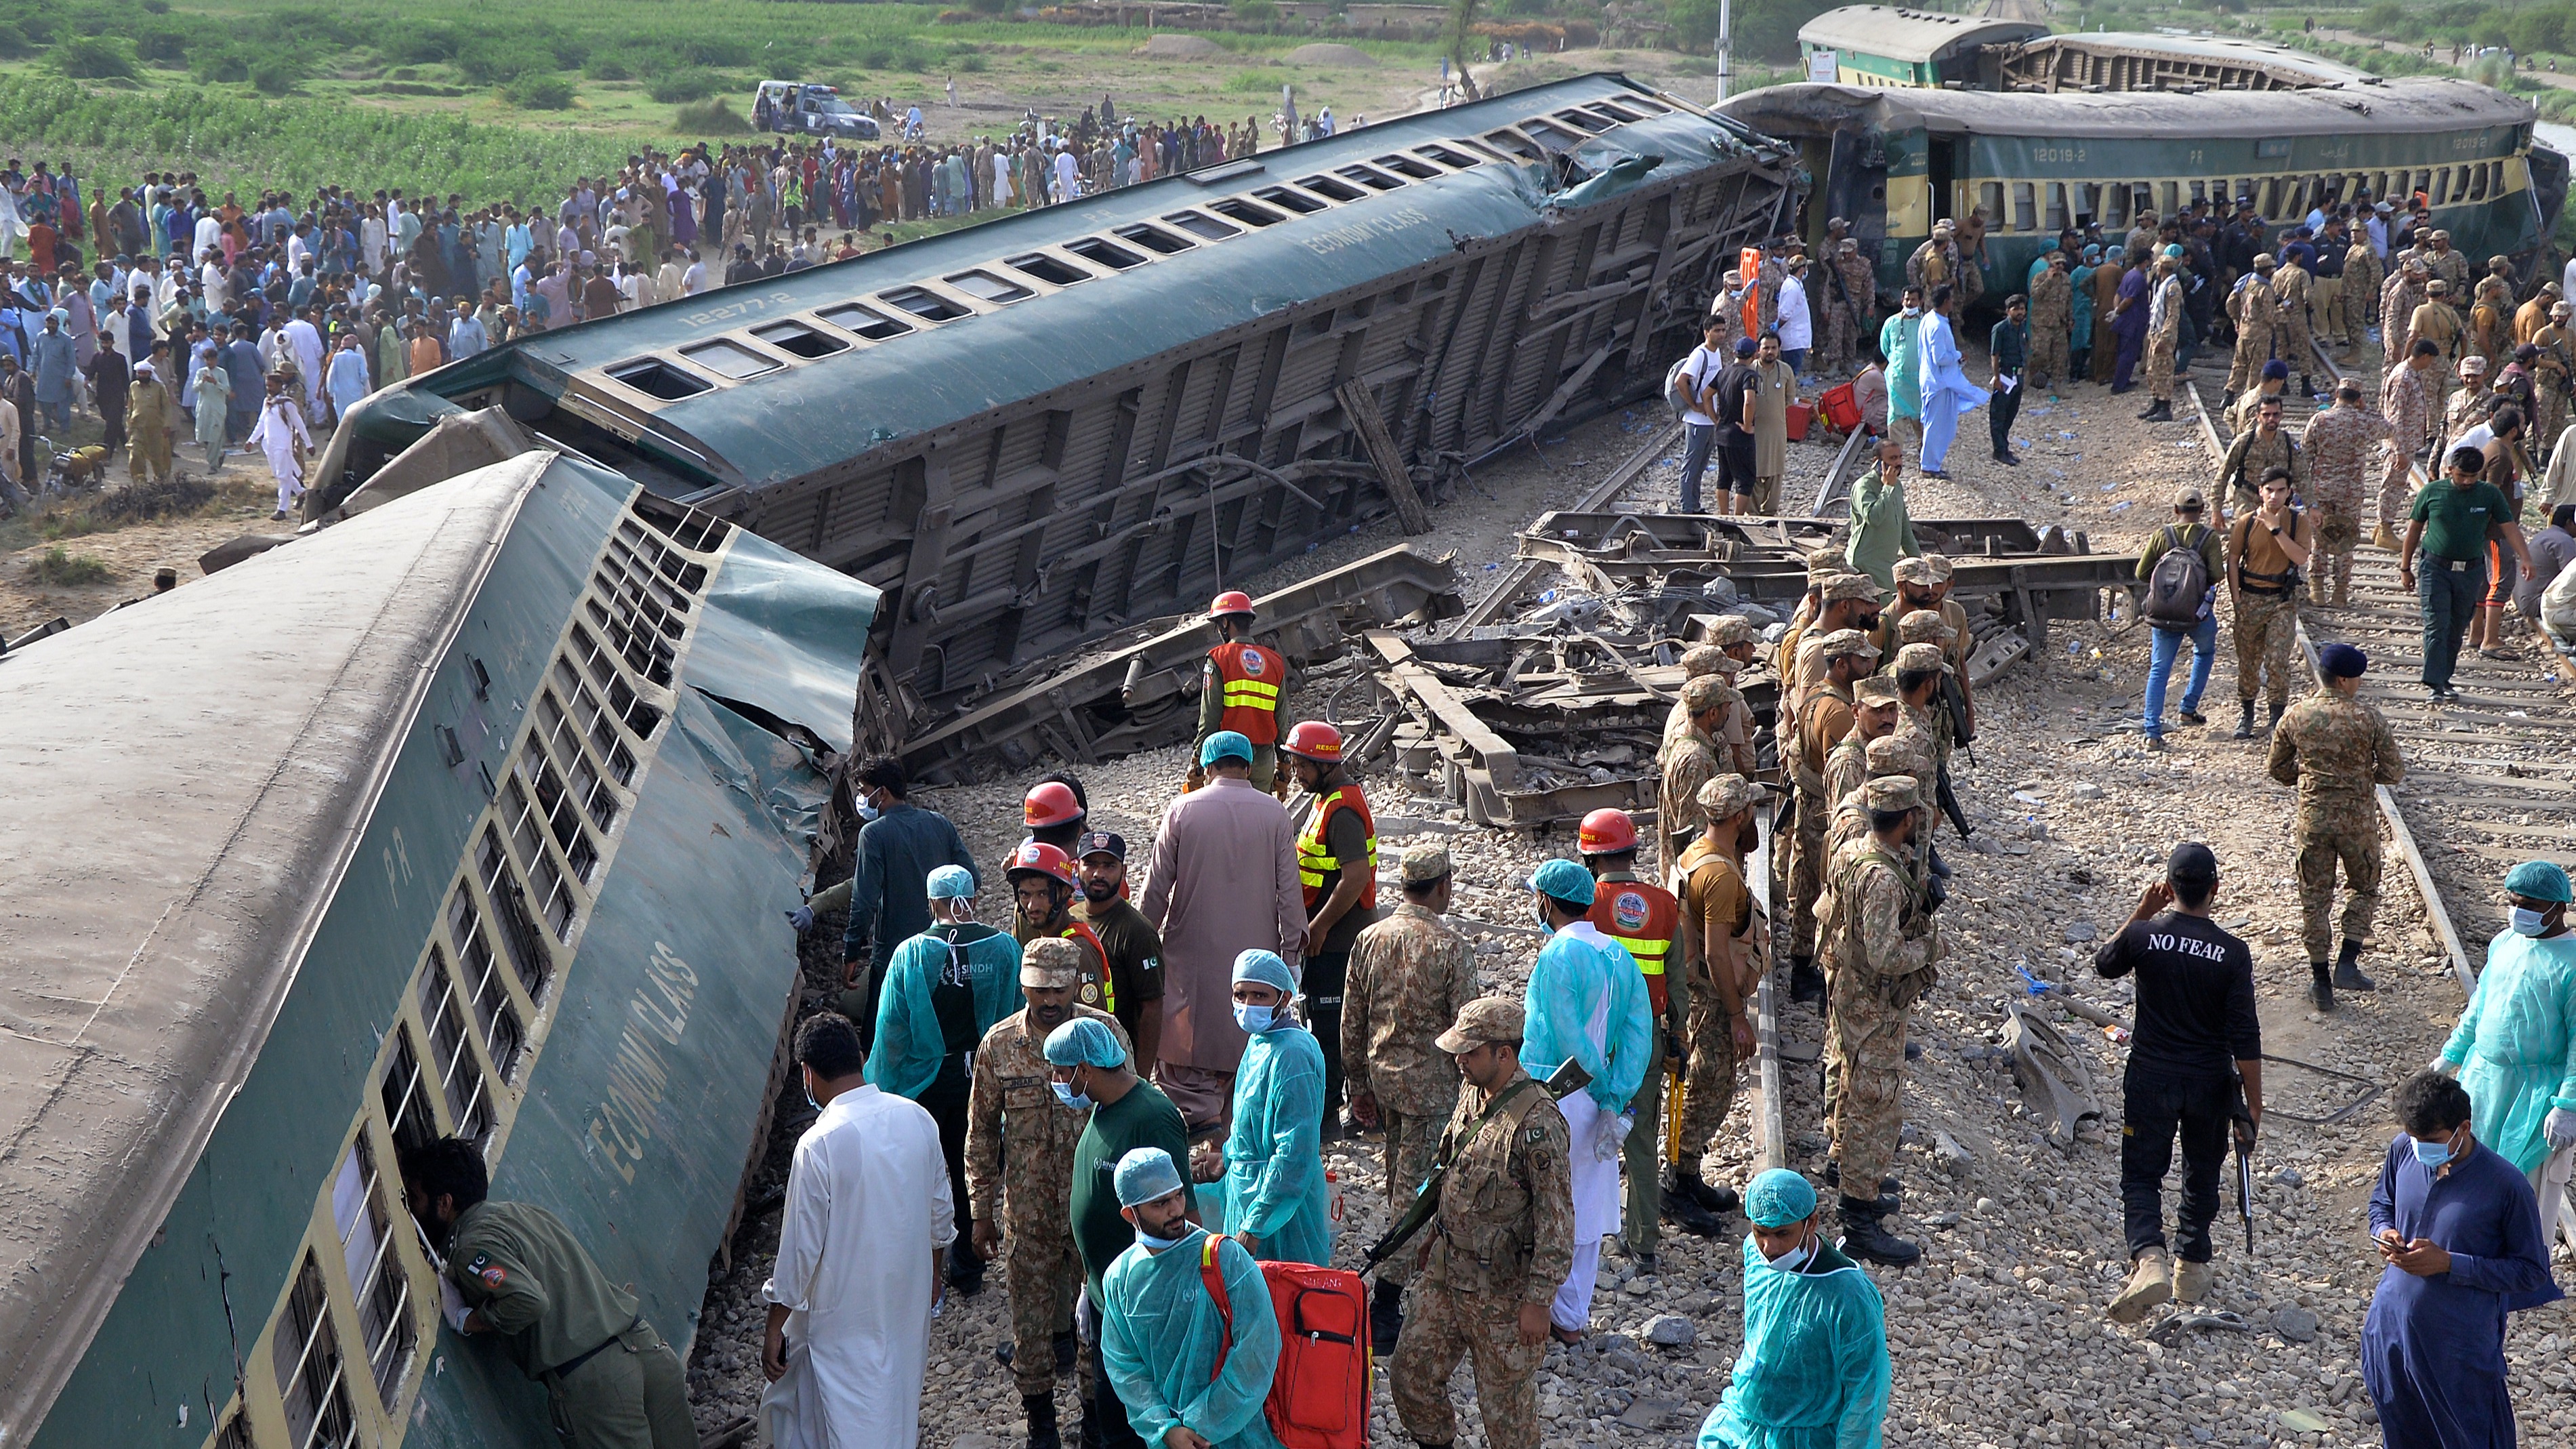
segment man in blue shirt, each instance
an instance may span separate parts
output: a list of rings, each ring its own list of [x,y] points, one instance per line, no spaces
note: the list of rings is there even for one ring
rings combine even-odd
[[[1989,423],[1993,457],[2000,463],[2016,466],[2019,460],[2010,447],[2010,434],[2022,402],[2021,384],[2025,375],[2029,334],[2027,297],[2016,293],[2005,302],[2005,316],[1990,329],[1991,399],[1989,406]]]
[[[851,1017],[872,1040],[881,987],[895,950],[903,942],[930,929],[931,919],[926,883],[931,872],[941,865],[956,864],[981,879],[960,833],[945,816],[910,804],[902,765],[890,756],[864,760],[850,780],[865,823],[860,830],[844,944],[845,980],[852,990],[846,1004],[864,1009]],[[863,968],[861,949],[869,952]]]

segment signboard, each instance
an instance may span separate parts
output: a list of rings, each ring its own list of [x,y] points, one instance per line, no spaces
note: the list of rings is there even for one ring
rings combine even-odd
[[[1813,83],[1830,84],[1838,80],[1838,51],[1831,49],[1818,49],[1810,52],[1807,58],[1807,80]]]

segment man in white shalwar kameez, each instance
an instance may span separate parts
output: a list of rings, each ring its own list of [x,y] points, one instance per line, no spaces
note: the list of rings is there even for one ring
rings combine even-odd
[[[307,420],[318,421],[324,416],[322,399],[325,382],[325,349],[321,334],[311,320],[308,310],[297,314],[280,328],[282,343],[295,360],[298,380],[304,395],[304,411]]]
[[[287,393],[283,374],[273,373],[267,379],[268,393],[257,422],[245,442],[263,453],[275,479],[278,497],[274,519],[284,519],[295,500],[305,491],[302,476],[304,454],[312,447],[312,437],[296,400]]]
[[[947,1169],[935,1121],[919,1104],[868,1084],[856,1029],[838,1013],[820,1013],[800,1027],[795,1048],[806,1089],[821,1114],[795,1147],[775,1266],[761,1293],[770,1306],[762,1366],[769,1383],[758,1409],[763,1438],[774,1449],[916,1449],[930,1320],[941,1293],[940,1257],[956,1233]]]

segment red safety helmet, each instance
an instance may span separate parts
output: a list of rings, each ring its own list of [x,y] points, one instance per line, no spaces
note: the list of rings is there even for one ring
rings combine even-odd
[[[1072,888],[1077,885],[1072,863],[1064,851],[1057,846],[1033,840],[1023,840],[1015,850],[1005,875],[1015,883],[1023,873],[1038,873]]]
[[[1251,616],[1255,613],[1252,602],[1247,593],[1239,591],[1227,591],[1216,596],[1209,609],[1208,617],[1213,620],[1233,615]]]
[[[1637,848],[1639,839],[1635,825],[1627,813],[1616,808],[1602,808],[1587,814],[1579,826],[1578,852],[1585,855],[1617,854]]]
[[[1318,721],[1301,721],[1292,727],[1279,747],[1282,752],[1322,763],[1337,763],[1342,758],[1343,736],[1339,730],[1328,724]]]
[[[1084,819],[1085,812],[1068,786],[1060,781],[1046,781],[1029,790],[1024,799],[1024,825],[1032,830],[1060,825]]]

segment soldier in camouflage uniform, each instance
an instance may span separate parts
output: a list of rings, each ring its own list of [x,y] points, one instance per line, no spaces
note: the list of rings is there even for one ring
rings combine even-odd
[[[1673,860],[1702,827],[1695,798],[1701,785],[1724,770],[1712,731],[1719,727],[1724,714],[1726,684],[1715,674],[1687,681],[1681,693],[1681,706],[1688,711],[1692,726],[1686,735],[1665,750],[1658,801],[1658,819],[1664,860]]]
[[[2295,491],[2304,471],[2291,435],[2282,425],[2285,404],[2278,397],[2260,400],[2254,411],[2253,426],[2237,435],[2223,458],[2216,485],[2225,492],[2230,516],[2250,511],[2257,506],[2261,479],[2274,467],[2288,471]]]
[[[1913,863],[1921,820],[1917,780],[1897,774],[1871,780],[1861,793],[1870,815],[1871,835],[1845,848],[1834,862],[1830,905],[1831,997],[1827,1051],[1841,1081],[1829,1124],[1842,1192],[1839,1205],[1845,1252],[1887,1266],[1905,1267],[1920,1258],[1920,1248],[1888,1232],[1883,1221],[1894,1208],[1885,1178],[1898,1144],[1905,1037],[1910,1008],[1936,980],[1937,934],[1924,909],[1921,873]]]
[[[2051,250],[2046,268],[2030,283],[2028,322],[2029,337],[2028,386],[2052,387],[2067,378],[2073,319],[2073,295],[2067,258],[2062,250]]]
[[[2342,289],[2344,330],[2338,340],[2348,346],[2366,335],[2366,328],[2377,324],[2379,292],[2384,279],[2384,267],[2366,232],[2356,232],[2346,251]]]
[[[2485,358],[2464,355],[2456,364],[2455,373],[2458,386],[2443,404],[2440,432],[2441,441],[2435,456],[2447,454],[2449,442],[2485,421],[2499,400],[2489,387],[2489,370]]]
[[[1856,239],[1842,238],[1827,259],[1830,270],[1826,280],[1826,310],[1831,368],[1856,367],[1858,341],[1875,330],[1870,326],[1876,314],[1876,269],[1872,259],[1862,254]]]
[[[1744,665],[1723,643],[1711,642],[1692,646],[1682,658],[1686,681],[1710,676],[1721,682],[1722,714],[1719,724],[1710,731],[1710,742],[1721,766],[1749,774],[1756,752],[1756,726],[1749,703],[1733,681]],[[1677,698],[1667,715],[1658,757],[1660,763],[1674,746],[1690,734],[1691,717],[1687,704]],[[1749,642],[1752,637],[1744,619],[1732,615],[1720,617],[1734,629],[1719,631]]]
[[[1866,753],[1868,743],[1894,734],[1904,709],[1893,676],[1878,673],[1853,685],[1853,726],[1841,742],[1836,745],[1824,763],[1825,795],[1836,811],[1868,780]]]
[[[2300,262],[2301,254],[2292,250],[2286,263],[2278,267],[2271,281],[2278,302],[2276,352],[2300,377],[2302,395],[2312,397],[2317,393],[2309,375],[2314,354],[2309,317],[2315,279]]]
[[[2433,341],[2445,368],[2436,378],[2446,398],[2453,378],[2448,366],[2458,356],[2465,325],[2450,301],[2454,294],[2443,278],[2436,276],[2426,282],[2426,301],[2416,309],[2409,323],[2410,339]]]
[[[1812,991],[1824,984],[1812,977],[1818,952],[1818,924],[1815,913],[1825,874],[1825,837],[1831,810],[1821,769],[1832,748],[1850,732],[1853,722],[1853,684],[1875,672],[1879,652],[1859,630],[1846,628],[1827,635],[1817,644],[1825,675],[1802,696],[1795,742],[1796,756],[1782,759],[1783,770],[1796,785],[1795,830],[1788,881],[1793,988]]]
[[[1909,256],[1905,269],[1907,285],[1920,289],[1928,299],[1935,287],[1946,284],[1957,285],[1960,274],[1959,250],[1954,240],[1955,232],[1952,222],[1945,219],[1935,222],[1930,237]]]
[[[1019,975],[1026,1006],[994,1024],[982,1039],[974,1058],[964,1155],[975,1246],[987,1262],[1000,1251],[1013,1331],[1009,1363],[1036,1443],[1053,1433],[1055,1382],[1061,1359],[1072,1353],[1071,1312],[1085,1275],[1072,1238],[1070,1203],[1075,1148],[1089,1115],[1061,1105],[1052,1091],[1042,1044],[1052,1030],[1077,1016],[1101,1020],[1127,1050],[1128,1038],[1113,1016],[1075,1002],[1085,962],[1074,940],[1050,935],[1025,946]]]
[[[2237,287],[2227,302],[2227,314],[2235,324],[2236,343],[2224,393],[2231,398],[2253,384],[2264,363],[2273,357],[2281,310],[2278,293],[2272,291],[2276,261],[2268,251],[2254,257],[2254,272]]]
[[[2296,859],[2313,1003],[2321,1010],[2333,1008],[2335,988],[2369,991],[2375,984],[2358,971],[2357,962],[2372,924],[2382,866],[2375,788],[2399,784],[2405,770],[2393,732],[2375,707],[2356,698],[2368,661],[2357,647],[2332,643],[2319,651],[2319,688],[2286,714],[2274,732],[2267,765],[2271,779],[2297,788]],[[2336,863],[2343,866],[2346,897],[2341,923],[2342,943],[2331,970],[2327,961]]]
[[[2267,680],[2271,725],[2277,725],[2287,705],[2291,658],[2298,622],[2298,592],[2290,571],[2306,565],[2314,538],[2314,527],[2292,504],[2293,484],[2283,469],[2273,468],[2265,473],[2255,505],[2238,512],[2231,525],[2227,558],[2241,717],[2234,738],[2255,739],[2254,713],[2257,693]]]
[[[2403,258],[2384,281],[2378,300],[2384,377],[2404,365],[2413,341],[2412,319],[2427,297],[2428,272],[2418,258]]]
[[[1416,1302],[1388,1375],[1402,1431],[1420,1444],[1449,1445],[1457,1435],[1447,1387],[1461,1356],[1472,1362],[1480,1413],[1491,1449],[1536,1449],[1542,1440],[1535,1377],[1548,1349],[1550,1304],[1573,1265],[1573,1211],[1568,1128],[1561,1111],[1518,1062],[1524,1013],[1517,999],[1485,996],[1469,1003],[1436,1045],[1456,1058],[1469,1087],[1461,1092],[1439,1149],[1446,1171],[1438,1213],[1416,1255]]]
[[[1416,845],[1403,852],[1399,870],[1405,902],[1357,935],[1349,961],[1340,1029],[1343,1063],[1353,1117],[1363,1126],[1381,1126],[1385,1134],[1384,1165],[1391,1205],[1400,1217],[1430,1172],[1444,1125],[1457,1105],[1459,1077],[1455,1061],[1433,1043],[1478,991],[1472,948],[1443,918],[1450,904],[1453,876],[1450,859],[1438,845]],[[1412,1277],[1413,1255],[1401,1252],[1383,1264],[1372,1307],[1372,1333],[1381,1353],[1399,1338],[1402,1287]]]
[[[2470,295],[2462,342],[2462,356],[2474,356],[2488,361],[2492,372],[2501,358],[2510,355],[2512,349],[2510,288],[2504,279],[2491,275],[2480,279]]]
[[[2446,282],[2451,296],[2462,297],[2469,291],[2471,277],[2471,265],[2469,257],[2452,246],[2450,234],[2445,230],[2434,230],[2429,235],[2426,254],[2427,267],[2431,275]]]
[[[2531,435],[2541,451],[2535,451],[2534,462],[2545,464],[2567,422],[2567,407],[2572,379],[2576,379],[2576,335],[2571,335],[2571,318],[2576,312],[2567,301],[2552,302],[2546,319],[2530,339],[2538,352],[2532,367],[2536,405],[2539,415]]]
[[[2395,553],[2400,545],[2393,528],[2407,520],[2413,492],[2412,461],[2432,431],[2438,383],[2438,347],[2428,339],[2418,339],[2403,363],[2384,382],[2380,399],[2381,413],[2392,429],[2385,470],[2377,496],[2374,545]]]
[[[2150,407],[2139,415],[2146,420],[2172,420],[2171,407],[2186,298],[2178,259],[2162,255],[2155,259],[2149,285],[2149,321],[2145,347],[2145,382],[2150,395]],[[2097,316],[2097,328],[2106,324]],[[2097,356],[2105,349],[2097,344]]]
[[[1712,301],[1706,346],[1711,353],[1722,358],[1733,358],[1733,343],[1744,335],[1742,309],[1745,290],[1740,270],[1729,270],[1723,274],[1721,291]]]
[[[2374,459],[2375,447],[2395,436],[2387,420],[2361,408],[2361,386],[2347,379],[2337,385],[2333,405],[2310,416],[2300,440],[2310,468],[2310,492],[2318,554],[2308,572],[2310,603],[2340,607],[2348,605],[2353,555],[2361,535],[2360,519],[2366,470]]]

